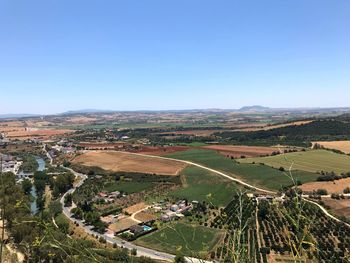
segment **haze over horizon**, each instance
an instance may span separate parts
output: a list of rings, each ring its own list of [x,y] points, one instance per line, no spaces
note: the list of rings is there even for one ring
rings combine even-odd
[[[0,46],[0,114],[32,113],[37,114],[52,114],[82,109],[133,110],[169,110],[217,108],[232,109],[248,105],[261,105],[276,108],[315,107],[344,107],[350,104],[350,28],[350,1],[309,1],[295,0],[262,2],[258,1],[185,1],[167,2],[154,0],[145,2],[133,1],[106,1],[102,3],[81,1],[42,1],[21,2],[5,0],[0,2],[0,28],[2,35]]]

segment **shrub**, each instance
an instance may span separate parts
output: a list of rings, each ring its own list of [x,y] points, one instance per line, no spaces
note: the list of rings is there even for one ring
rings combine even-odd
[[[343,191],[344,194],[349,194],[350,192],[350,187],[346,187]]]
[[[328,193],[326,189],[317,189],[316,192],[316,194],[321,195],[328,195]]]

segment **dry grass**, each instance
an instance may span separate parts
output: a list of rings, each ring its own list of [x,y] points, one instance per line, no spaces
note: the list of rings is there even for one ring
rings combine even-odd
[[[154,215],[150,213],[144,212],[146,211],[142,211],[140,212],[135,215],[135,219],[143,222],[149,222],[149,221],[157,219],[158,218]]]
[[[136,222],[129,217],[126,218],[124,218],[113,224],[109,225],[108,229],[113,230],[111,231],[118,232],[127,229],[132,226],[138,223]]]
[[[124,209],[123,208],[123,212],[125,212],[129,214],[132,214],[143,209],[147,207],[145,203],[143,202],[142,202],[131,206]]]
[[[255,131],[268,130],[285,127],[289,126],[293,126],[293,125],[297,126],[307,124],[312,122],[312,120],[308,120],[310,121],[298,121],[287,123],[272,125],[263,126],[257,127],[252,127],[240,129],[235,130],[237,131]]]
[[[339,150],[345,153],[350,153],[350,141],[316,141],[318,142],[313,142],[313,146],[316,143],[326,148],[330,149],[334,149]]]
[[[63,130],[65,129],[59,130],[50,130],[44,129],[46,130],[27,129],[23,130],[23,128],[19,129],[21,130],[11,131],[6,133],[6,136],[10,138],[21,138],[40,137],[47,138],[51,136],[61,135],[71,133],[75,131],[71,130]]]
[[[336,181],[322,182],[312,182],[306,183],[298,187],[300,188],[305,192],[312,192],[313,190],[322,189],[326,189],[329,194],[334,193],[341,194],[346,187],[350,187],[350,178],[344,178],[346,179],[334,180]]]
[[[75,163],[87,166],[96,166],[106,170],[115,171],[134,172],[154,174],[163,175],[177,175],[182,169],[186,167],[186,164],[177,161],[160,159],[123,152],[107,151],[91,151],[83,154],[75,158],[73,161]]]

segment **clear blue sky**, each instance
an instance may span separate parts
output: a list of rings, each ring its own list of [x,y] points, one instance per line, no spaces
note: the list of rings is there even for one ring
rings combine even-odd
[[[109,0],[44,0],[40,1],[12,0],[0,0],[0,113],[55,113],[68,110],[90,108],[121,110],[158,109],[231,108],[257,104],[274,107],[319,106],[323,107],[350,106],[350,1],[346,0],[226,0],[176,0],[171,1],[161,0]]]

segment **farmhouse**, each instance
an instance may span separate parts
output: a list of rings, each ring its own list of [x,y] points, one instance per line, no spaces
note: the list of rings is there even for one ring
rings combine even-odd
[[[141,226],[139,225],[135,225],[130,227],[130,232],[134,234],[134,235],[138,235],[144,232],[144,228]]]

